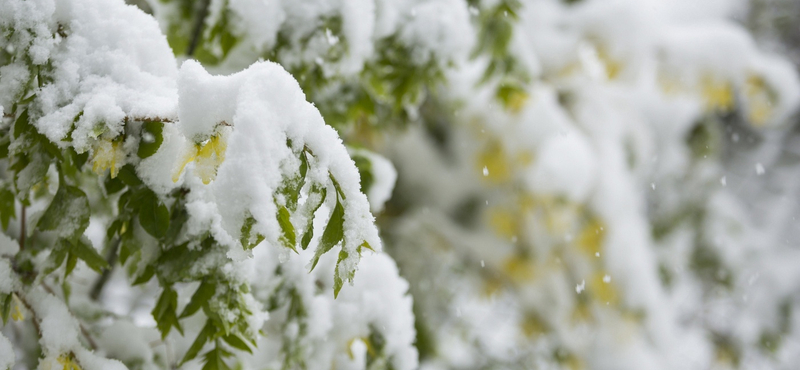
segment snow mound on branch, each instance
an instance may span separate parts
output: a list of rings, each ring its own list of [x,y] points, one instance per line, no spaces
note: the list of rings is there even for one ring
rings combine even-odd
[[[175,84],[177,73],[176,63],[165,37],[159,30],[156,21],[135,7],[116,2],[93,0],[67,1],[40,0],[36,1],[16,1],[4,1],[0,8],[0,25],[20,31],[18,37],[30,43],[28,53],[34,65],[40,66],[40,84],[49,79],[35,94],[41,117],[36,123],[37,129],[54,143],[71,137],[73,146],[80,151],[86,151],[94,139],[102,135],[109,139],[124,132],[124,119],[133,117],[140,118],[173,117],[177,98]],[[1,93],[0,105],[13,100],[23,80],[32,79],[36,71],[28,71],[23,60],[4,67],[2,80],[0,86],[14,87]]]
[[[306,147],[312,152],[316,162],[309,170],[308,177],[315,183],[328,183],[328,176],[334,177],[344,195],[342,202],[344,210],[344,248],[350,256],[342,262],[347,271],[354,271],[360,253],[356,251],[364,240],[376,249],[381,245],[366,196],[360,192],[359,173],[335,130],[325,124],[317,109],[306,100],[296,80],[279,65],[269,62],[256,63],[244,71],[228,76],[212,76],[196,61],[186,61],[181,68],[178,86],[180,96],[179,105],[180,130],[189,140],[204,140],[221,130],[226,131],[227,148],[215,180],[204,186],[191,178],[187,182],[193,189],[189,206],[193,222],[212,226],[212,232],[218,242],[235,246],[241,234],[241,228],[248,212],[257,222],[253,229],[276,243],[280,235],[280,227],[276,219],[276,204],[271,201],[284,178],[292,176],[299,160],[293,151]]]

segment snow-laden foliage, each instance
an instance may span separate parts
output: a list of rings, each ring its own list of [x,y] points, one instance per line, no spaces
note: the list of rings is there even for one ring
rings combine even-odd
[[[67,1],[4,1],[0,7],[2,63],[0,73],[4,175],[2,183],[2,226],[7,231],[2,268],[2,317],[30,324],[40,342],[19,352],[26,367],[102,369],[117,368],[168,368],[193,363],[206,369],[226,369],[251,363],[240,355],[253,352],[259,368],[268,357],[275,367],[363,367],[364,353],[354,354],[358,340],[369,348],[370,360],[403,370],[416,367],[410,299],[391,259],[375,256],[364,281],[347,291],[343,282],[353,282],[361,254],[379,252],[381,245],[366,196],[361,191],[359,171],[339,137],[306,98],[296,80],[279,65],[263,61],[229,76],[213,76],[194,60],[178,64],[155,20],[136,8],[116,1],[77,0]],[[127,314],[138,307],[107,294],[150,300],[151,315]],[[14,352],[4,338],[1,344],[4,364],[15,363]],[[152,321],[154,326],[131,326],[132,321]],[[26,334],[14,330],[14,340],[21,343]],[[158,338],[166,342],[152,349],[150,342]]]
[[[355,121],[362,126],[382,126],[416,116],[418,107],[425,98],[426,87],[443,79],[443,73],[449,66],[467,57],[473,34],[466,3],[459,0],[426,0],[422,1],[368,0],[303,1],[287,0],[263,1],[235,0],[192,1],[170,0],[149,2],[176,53],[197,58],[201,62],[221,71],[237,71],[259,59],[267,59],[280,63],[298,80],[303,90],[321,111],[327,123],[339,128],[348,126]]]
[[[740,149],[784,134],[800,99],[800,85],[794,65],[762,49],[740,23],[743,2],[676,0],[138,0],[139,9],[116,0],[7,0],[0,4],[0,159],[3,176],[0,186],[0,309],[5,326],[0,339],[0,368],[81,369],[505,369],[509,368],[634,369],[790,368],[800,360],[798,255],[785,230],[794,209],[765,182],[781,164]],[[753,210],[758,199],[767,199],[776,212]],[[757,200],[749,199],[753,183],[768,185]]]

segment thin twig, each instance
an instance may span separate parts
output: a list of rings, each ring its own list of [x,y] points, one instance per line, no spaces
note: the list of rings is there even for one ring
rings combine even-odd
[[[24,248],[26,235],[26,207],[23,203],[21,208],[20,227],[19,248],[21,252]]]
[[[201,37],[204,23],[206,18],[208,14],[209,0],[203,0],[201,5],[201,9],[195,22],[190,43],[186,51],[186,55],[190,57],[192,56],[198,44]]]
[[[90,297],[93,301],[97,301],[99,298],[105,285],[109,279],[114,268],[118,257],[118,250],[120,245],[121,239],[116,237],[106,258],[109,267],[102,272],[102,273],[94,283],[90,292]]]
[[[24,296],[21,292],[15,292],[14,294],[16,295],[19,300],[31,313],[33,317],[32,320],[31,320],[37,332],[39,337],[42,337],[42,333],[38,322],[36,313],[33,309],[32,307],[27,301]]]
[[[177,121],[177,119],[170,118],[154,117],[130,117],[126,116],[122,121],[126,123],[134,121],[151,122],[160,122],[173,123]]]

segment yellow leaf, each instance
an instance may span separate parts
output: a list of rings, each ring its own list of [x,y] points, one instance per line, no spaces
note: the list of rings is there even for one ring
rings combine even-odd
[[[706,109],[710,111],[715,110],[726,112],[730,111],[734,105],[734,94],[730,83],[726,81],[717,79],[706,74],[701,81],[700,86],[702,95],[705,101]]]
[[[14,311],[12,314],[12,319],[15,321],[21,321],[25,319],[24,315],[21,309],[22,304],[16,294],[12,294],[13,299],[14,303]]]
[[[521,328],[523,332],[528,338],[532,338],[534,339],[548,332],[547,326],[540,318],[537,314],[533,313],[529,313],[525,315],[525,316],[521,324]]]
[[[503,269],[510,279],[516,282],[523,282],[533,280],[535,276],[535,270],[532,262],[529,258],[522,256],[513,256],[508,258],[503,265]]]
[[[615,59],[608,53],[606,49],[602,47],[598,47],[596,52],[598,58],[602,63],[605,69],[608,80],[612,80],[618,77],[623,68],[623,64]]]
[[[588,288],[594,298],[598,303],[610,305],[615,305],[618,299],[618,294],[616,289],[609,276],[601,271],[596,273],[591,280]]]
[[[58,357],[57,361],[62,365],[63,365],[63,370],[82,370],[78,363],[76,362],[75,361],[73,356],[72,355],[62,354],[62,355]]]
[[[194,161],[196,174],[200,177],[204,184],[208,184],[216,178],[217,169],[224,160],[227,146],[223,133],[218,133],[206,141],[200,144],[196,144],[186,152],[182,161],[177,170],[173,175],[173,182],[177,182],[180,177],[180,175],[188,164]]]
[[[502,146],[499,142],[493,140],[487,144],[483,151],[479,153],[476,161],[477,169],[483,174],[483,178],[489,182],[495,184],[503,183],[509,180],[511,176],[511,167]]]
[[[754,75],[749,75],[744,87],[744,93],[747,102],[748,120],[751,124],[757,127],[762,127],[768,122],[772,115],[773,111],[773,105],[777,103],[777,98],[773,92],[761,77]]]
[[[519,228],[518,219],[513,213],[499,207],[497,208],[493,208],[490,212],[489,218],[490,218],[489,222],[497,234],[508,239],[512,238],[516,235]]]
[[[361,341],[365,345],[367,352],[373,357],[377,357],[377,353],[374,348],[371,344],[368,338],[362,337],[357,337],[349,340],[347,344],[347,353],[350,359],[355,361],[355,356],[352,350],[352,345],[357,341]]]
[[[125,157],[125,153],[122,149],[122,143],[118,141],[104,140],[99,141],[94,147],[93,162],[93,171],[99,174],[110,168],[110,174],[112,178],[116,177],[123,162]]]
[[[603,223],[596,217],[590,217],[581,230],[576,241],[579,248],[590,257],[597,257],[601,251],[603,242],[605,235],[605,231]]]

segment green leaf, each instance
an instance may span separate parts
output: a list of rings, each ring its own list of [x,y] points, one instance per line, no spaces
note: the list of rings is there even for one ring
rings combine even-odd
[[[228,352],[221,348],[217,344],[216,348],[208,352],[204,356],[204,360],[205,362],[202,370],[231,370],[229,366],[225,363],[224,358],[230,356],[230,352]]]
[[[367,241],[364,241],[359,247],[359,253],[361,252],[361,248],[365,248],[371,250],[369,251],[375,252],[375,251]]]
[[[241,230],[241,235],[240,240],[244,249],[252,249],[264,240],[264,236],[260,234],[252,235],[252,226],[257,222],[252,216],[248,216],[244,221]]]
[[[145,121],[142,127],[142,137],[136,154],[142,159],[150,157],[157,152],[163,141],[163,137],[162,135],[164,124],[163,122],[153,121]],[[145,136],[152,136],[152,141],[145,141]]]
[[[173,192],[173,199],[175,199],[171,210],[170,225],[163,240],[165,244],[172,245],[176,244],[175,242],[180,235],[181,230],[188,219],[188,214],[186,210],[184,199],[186,194],[180,188],[175,192]]]
[[[191,316],[207,303],[209,300],[215,293],[216,288],[215,284],[208,279],[204,279],[203,281],[193,295],[190,301],[184,309],[179,318],[183,318]]]
[[[31,126],[28,125],[29,116],[28,114],[28,110],[25,108],[15,122],[14,127],[14,137],[15,139],[19,138],[22,133],[30,129]]]
[[[372,163],[369,158],[359,155],[353,155],[352,158],[359,172],[361,180],[360,183],[360,188],[361,192],[366,194],[372,186],[374,182],[374,178],[372,172]]]
[[[2,300],[2,306],[0,306],[0,315],[2,315],[2,320],[4,325],[7,324],[11,309],[11,305],[13,300],[13,294],[0,294],[0,300]]]
[[[339,254],[334,274],[334,298],[338,298],[338,294],[342,287],[344,282],[340,275],[339,270],[339,266],[340,262],[347,258],[349,255],[343,248]]]
[[[0,189],[0,224],[2,224],[2,228],[3,230],[7,229],[10,219],[16,218],[15,199],[14,193],[10,189],[3,187],[5,188]]]
[[[123,225],[123,221],[121,219],[117,219],[112,222],[107,230],[106,237],[107,240],[110,240],[121,231]]]
[[[45,274],[48,274],[59,268],[66,258],[68,254],[70,248],[69,244],[66,240],[62,239],[57,242],[52,251],[49,257],[51,262],[49,266],[44,270]]]
[[[324,187],[319,191],[320,197],[318,202],[313,206],[308,218],[306,229],[303,235],[301,242],[301,249],[306,250],[310,242],[313,237],[313,225],[314,215],[323,203],[326,197],[327,191]],[[312,188],[312,194],[314,191]]]
[[[303,150],[300,155],[301,165],[299,169],[300,175],[303,179],[305,179],[309,165],[308,162],[307,154],[305,150]]]
[[[139,199],[140,203],[139,214],[139,221],[142,226],[148,233],[156,238],[161,238],[165,236],[170,224],[170,216],[168,208],[158,200],[158,197],[151,190],[146,190],[144,194]]]
[[[120,176],[114,177],[108,176],[104,182],[104,187],[106,191],[106,194],[113,194],[118,192],[125,188],[126,184],[118,177]]]
[[[127,262],[128,258],[141,249],[141,245],[132,232],[126,232],[122,237],[121,235],[119,258],[120,263],[123,265]]]
[[[78,258],[75,254],[71,253],[67,253],[67,260],[65,272],[65,277],[70,275],[72,271],[73,271],[77,264]]]
[[[85,262],[89,267],[98,272],[109,267],[108,263],[95,249],[95,248],[85,243],[83,240],[79,239],[77,242],[72,244],[71,253],[70,257],[75,256]]]
[[[222,337],[224,341],[233,347],[243,351],[245,351],[251,354],[253,353],[252,350],[244,340],[240,338],[238,334],[232,333]]]
[[[282,206],[278,211],[277,219],[282,231],[281,240],[286,247],[291,249],[296,252],[296,237],[294,228],[290,220],[290,216],[289,212],[287,208]]]
[[[190,347],[181,361],[180,365],[181,365],[195,358],[202,349],[206,343],[210,340],[214,333],[214,326],[211,320],[207,320],[205,325],[199,333],[195,340]]]
[[[341,198],[341,199],[345,200],[347,198],[341,189],[341,188],[338,182],[333,175],[329,173],[329,177],[332,182],[337,193]]]
[[[311,270],[313,270],[321,256],[331,250],[336,245],[343,240],[344,234],[343,228],[344,218],[344,209],[337,197],[337,203],[332,213],[322,237],[313,257]]]
[[[40,219],[37,226],[39,230],[48,231],[56,230],[61,237],[70,238],[74,241],[78,239],[89,225],[90,213],[88,198],[83,191],[76,187],[67,185],[62,183],[52,201]]]
[[[175,327],[182,335],[183,332],[176,314],[177,306],[177,293],[170,286],[166,286],[162,292],[152,312],[152,314],[162,335],[162,341],[168,335],[172,327]]]
[[[136,279],[133,283],[134,286],[137,285],[143,284],[149,281],[154,276],[156,271],[154,266],[152,265],[148,265],[142,273]]]
[[[118,171],[117,177],[128,186],[134,187],[144,184],[138,177],[135,171],[135,168],[130,164],[126,164]]]
[[[62,282],[61,286],[64,298],[66,304],[69,305],[69,300],[71,296],[72,290],[71,284],[67,281],[69,280],[64,279]]]
[[[8,157],[9,152],[10,140],[10,136],[6,135],[1,138],[0,139],[0,159],[3,159]]]

